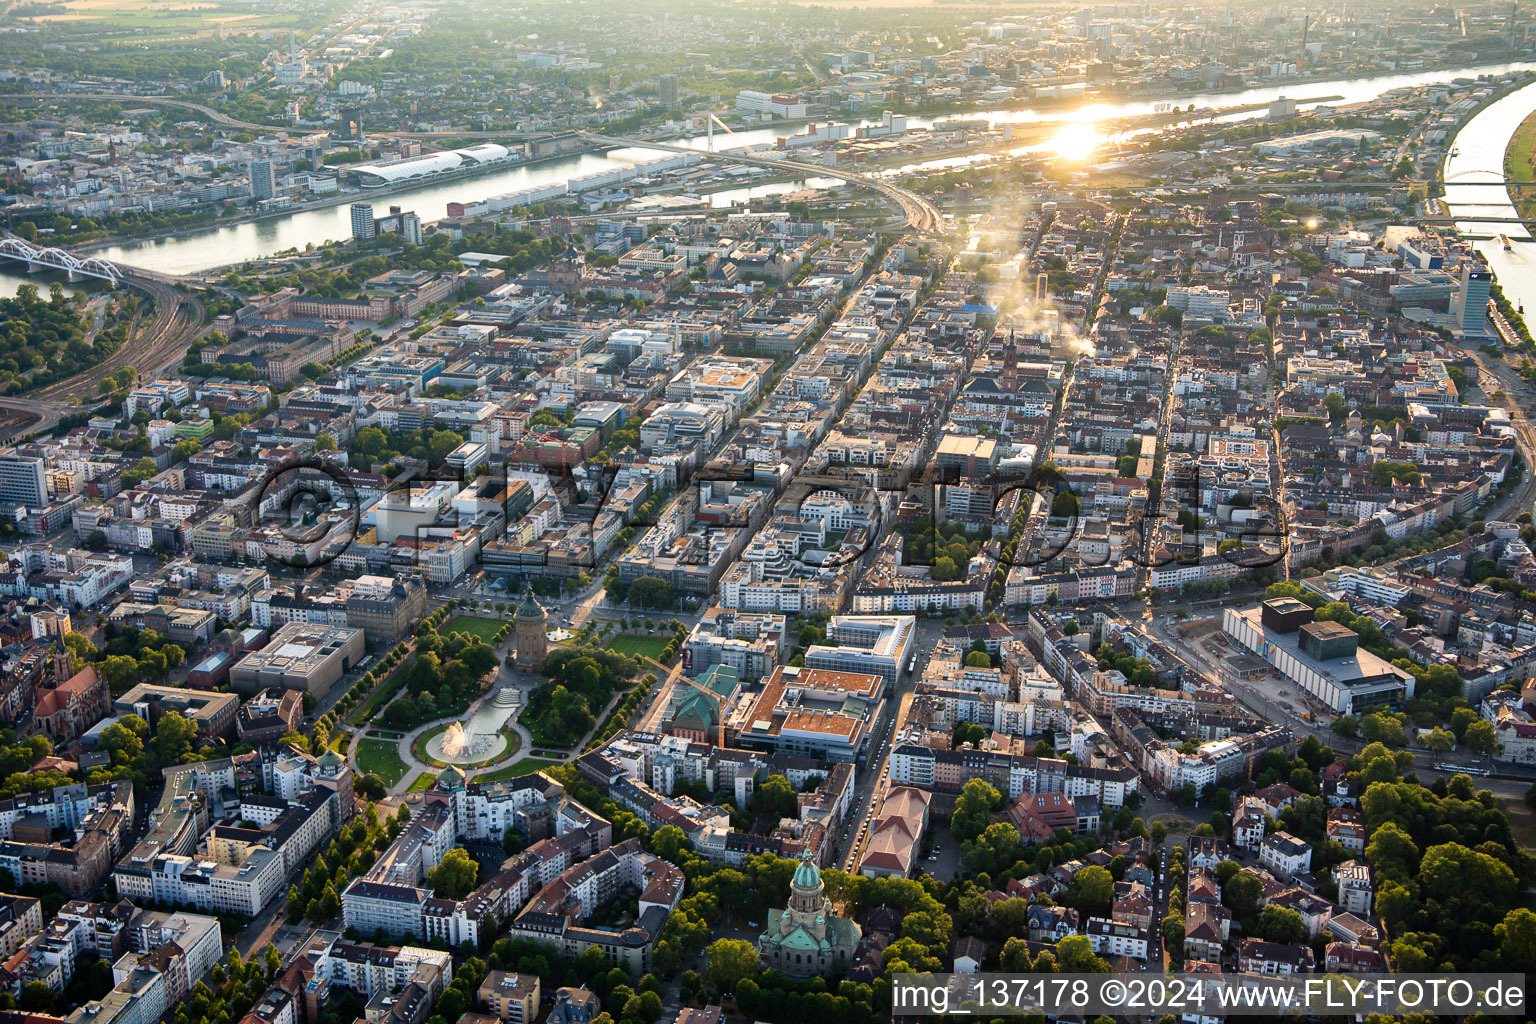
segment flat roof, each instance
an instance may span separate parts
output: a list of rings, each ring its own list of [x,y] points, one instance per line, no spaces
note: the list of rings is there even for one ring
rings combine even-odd
[[[1344,687],[1364,685],[1388,675],[1407,680],[1412,678],[1407,672],[1364,649],[1358,648],[1349,656],[1324,660],[1318,659],[1301,649],[1299,641],[1300,633],[1281,633],[1265,628],[1260,621],[1260,608],[1231,610],[1260,633],[1266,642],[1330,680]]]
[[[1359,636],[1354,631],[1340,623],[1328,620],[1318,621],[1314,620],[1301,626],[1300,630],[1320,640],[1325,640],[1355,636]]]

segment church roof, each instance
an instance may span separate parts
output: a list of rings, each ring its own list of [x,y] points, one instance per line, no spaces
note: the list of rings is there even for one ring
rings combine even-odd
[[[788,934],[782,937],[778,944],[785,948],[793,950],[805,950],[812,951],[821,949],[824,943],[808,933],[804,928],[796,928]]]

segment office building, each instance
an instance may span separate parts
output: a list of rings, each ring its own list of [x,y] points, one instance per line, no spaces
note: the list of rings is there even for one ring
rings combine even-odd
[[[1492,283],[1492,274],[1485,268],[1475,268],[1466,264],[1462,269],[1459,287],[1452,304],[1452,310],[1459,331],[1466,336],[1487,336],[1487,309]]]
[[[878,675],[889,685],[893,685],[911,653],[916,630],[916,622],[913,616],[879,615],[832,616],[827,628],[827,644],[811,646],[805,653],[806,667]]]
[[[114,700],[114,710],[117,715],[136,714],[154,728],[166,713],[175,711],[196,725],[200,741],[217,743],[233,730],[240,701],[236,695],[211,691],[190,690],[179,687],[139,684]]]
[[[0,502],[40,508],[48,505],[45,466],[43,458],[22,455],[11,449],[0,453]]]
[[[418,246],[422,245],[422,224],[419,216],[412,212],[400,215],[400,234],[403,240],[407,243]]]
[[[258,201],[272,199],[277,193],[277,189],[275,168],[271,160],[260,159],[249,162],[248,169],[252,197]]]
[[[865,747],[874,724],[884,708],[885,681],[876,674],[818,668],[777,667],[757,695],[738,734],[742,747],[840,761],[855,761]]]
[[[376,234],[373,206],[366,203],[355,203],[350,206],[351,229],[353,240],[368,240],[374,238]]]
[[[670,74],[659,75],[658,84],[659,102],[666,107],[675,107],[678,103],[678,76]]]

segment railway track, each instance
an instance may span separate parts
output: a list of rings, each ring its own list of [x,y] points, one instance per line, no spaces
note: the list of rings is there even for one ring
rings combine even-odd
[[[201,302],[191,296],[184,296],[166,282],[131,273],[124,276],[124,283],[148,293],[154,303],[155,311],[152,321],[131,332],[128,340],[116,351],[91,369],[34,391],[29,398],[55,401],[76,396],[94,398],[100,381],[124,367],[132,367],[144,374],[155,373],[188,345],[205,323],[206,312]]]
[[[819,165],[759,157],[738,151],[723,152],[705,151],[670,144],[581,132],[589,141],[607,146],[641,148],[692,155],[733,163],[796,172],[804,175],[831,178],[873,191],[900,210],[909,229],[921,233],[938,233],[942,227],[942,217],[933,204],[912,192],[877,177]]]

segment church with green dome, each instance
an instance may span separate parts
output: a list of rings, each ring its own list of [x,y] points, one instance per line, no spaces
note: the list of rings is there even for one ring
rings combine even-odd
[[[861,928],[851,920],[834,914],[829,900],[823,895],[824,885],[817,867],[805,850],[791,882],[788,908],[769,910],[767,925],[758,942],[759,953],[766,967],[795,976],[829,975],[850,965],[861,939]]]

